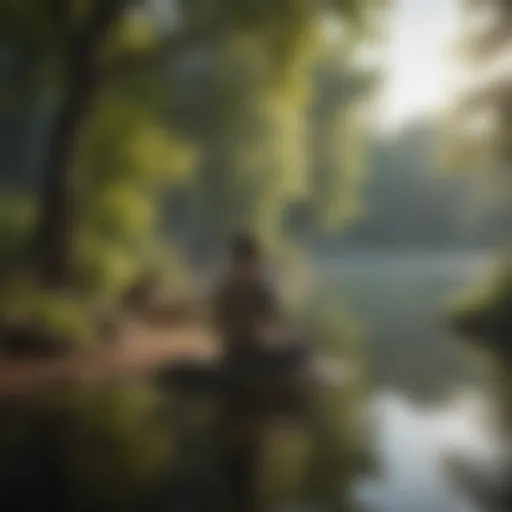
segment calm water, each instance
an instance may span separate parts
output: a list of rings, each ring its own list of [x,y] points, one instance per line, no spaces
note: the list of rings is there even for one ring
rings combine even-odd
[[[425,407],[398,394],[381,394],[375,399],[374,412],[379,428],[377,432],[376,449],[380,467],[379,476],[362,481],[356,487],[356,497],[368,512],[476,512],[464,495],[451,483],[449,476],[443,468],[443,458],[449,451],[480,456],[491,452],[492,444],[484,426],[480,424],[479,419],[483,411],[479,411],[481,403],[469,396],[444,406]]]
[[[358,254],[327,261],[323,265],[324,276],[332,289],[341,295],[348,307],[365,327],[370,372],[376,390],[372,406],[373,422],[377,426],[375,443],[380,474],[357,485],[357,495],[369,511],[382,512],[473,512],[472,508],[463,495],[452,486],[442,468],[442,455],[448,450],[486,450],[489,443],[485,429],[477,423],[484,413],[478,412],[479,402],[468,395],[451,402],[431,399],[444,396],[456,386],[466,386],[477,378],[464,356],[463,348],[451,336],[443,324],[443,307],[446,301],[463,287],[483,278],[488,267],[488,260],[480,255],[448,254],[410,254],[406,255]]]
[[[472,382],[475,376],[465,357],[464,350],[445,325],[446,303],[467,286],[477,282],[485,276],[489,266],[489,259],[481,255],[451,254],[356,254],[322,262],[323,277],[330,291],[340,296],[348,309],[361,325],[365,334],[367,361],[369,365],[369,374],[377,388],[394,388],[405,393],[421,397],[442,394],[452,386],[466,380]]]

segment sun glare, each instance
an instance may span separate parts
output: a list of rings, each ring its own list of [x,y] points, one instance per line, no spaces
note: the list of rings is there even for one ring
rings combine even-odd
[[[380,118],[381,129],[386,131],[395,129],[412,118],[431,113],[440,108],[449,101],[452,81],[448,51],[450,43],[454,39],[457,15],[456,0],[400,0],[396,2],[390,30],[391,40],[383,52],[384,66],[386,77],[380,104],[381,109]]]

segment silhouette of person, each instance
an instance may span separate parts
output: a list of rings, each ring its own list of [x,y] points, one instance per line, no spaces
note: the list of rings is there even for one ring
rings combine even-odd
[[[263,267],[261,251],[255,239],[248,235],[238,235],[234,240],[231,248],[230,265],[226,276],[217,292],[214,300],[215,322],[221,338],[225,356],[244,353],[257,347],[261,344],[263,330],[273,323],[277,318],[277,301],[263,277]]]

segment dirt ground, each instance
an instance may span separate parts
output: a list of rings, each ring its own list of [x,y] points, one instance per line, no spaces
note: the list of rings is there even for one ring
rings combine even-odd
[[[125,328],[119,340],[109,345],[104,345],[87,351],[59,357],[26,359],[0,358],[0,397],[6,397],[34,392],[53,386],[65,385],[69,383],[92,382],[147,374],[166,364],[190,358],[216,358],[216,345],[213,337],[205,328],[198,326],[156,327],[134,322]]]

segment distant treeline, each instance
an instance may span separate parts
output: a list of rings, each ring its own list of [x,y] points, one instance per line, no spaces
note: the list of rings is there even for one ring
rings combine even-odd
[[[505,220],[501,218],[504,209],[486,193],[486,175],[469,177],[441,169],[439,163],[440,130],[427,120],[410,123],[398,133],[381,138],[374,143],[370,151],[370,170],[364,190],[362,203],[364,207],[362,215],[345,230],[317,239],[315,244],[327,250],[377,247],[391,249],[483,248],[498,245],[506,230]]]

